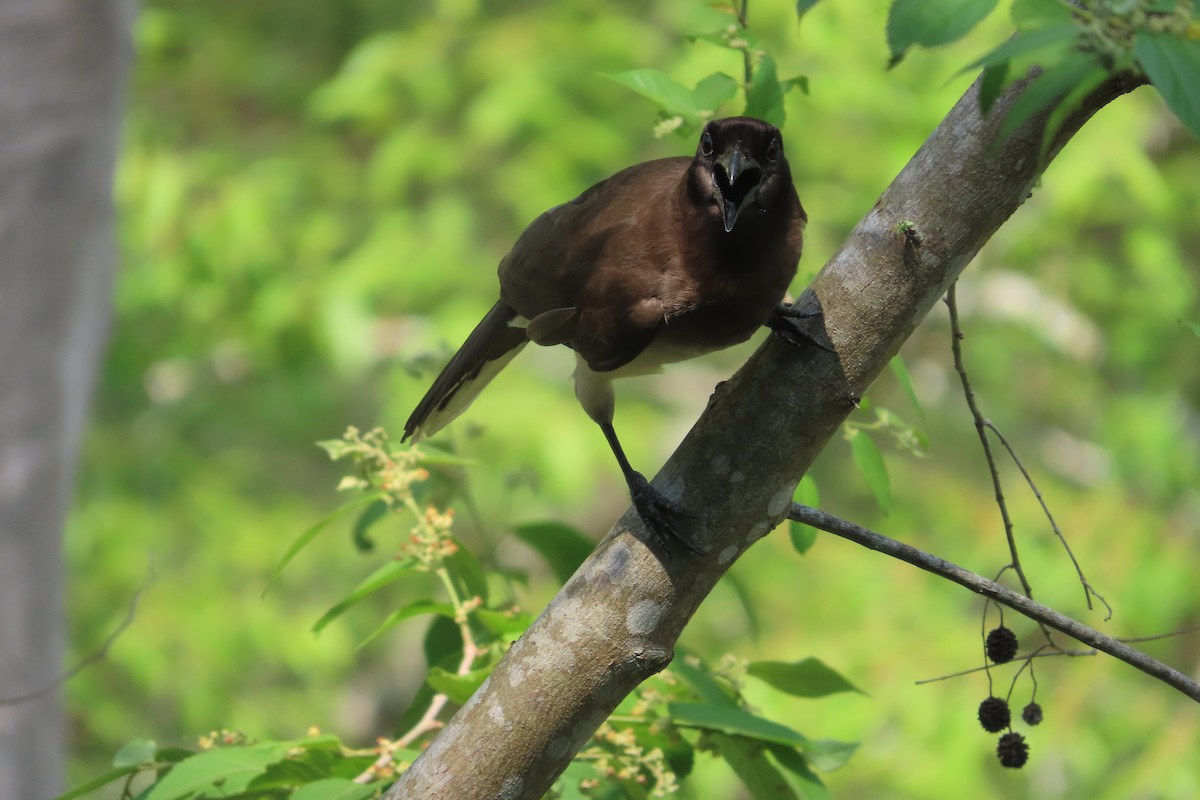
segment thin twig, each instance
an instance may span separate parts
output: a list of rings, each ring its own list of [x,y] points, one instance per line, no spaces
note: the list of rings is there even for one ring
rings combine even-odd
[[[378,758],[361,773],[352,780],[356,783],[370,783],[377,779],[380,773],[391,766],[394,751],[408,746],[425,733],[440,728],[444,724],[437,718],[449,701],[449,697],[443,693],[438,693],[432,698],[426,711],[412,728],[396,740],[383,744]],[[460,631],[463,641],[463,654],[455,674],[462,677],[468,674],[480,652],[467,621],[464,619],[459,622]]]
[[[440,693],[431,700],[430,706],[420,720],[407,732],[396,740],[396,747],[406,747],[422,735],[441,726],[437,718],[441,711],[450,699],[445,693]],[[463,633],[464,648],[462,657],[455,674],[462,677],[468,674],[479,654],[479,650],[470,633],[468,623],[464,622],[459,626]]]
[[[1200,625],[1197,625],[1165,633],[1140,637],[1124,638],[1119,640],[1125,643],[1137,643],[1162,640],[1162,639],[1171,638],[1200,630]]]
[[[1200,684],[1177,670],[1126,644],[1034,601],[1030,598],[945,560],[817,509],[793,503],[788,518],[855,542],[867,548],[893,557],[945,578],[1004,605],[1041,624],[1047,625],[1085,644],[1107,653],[1176,689],[1200,703]]]
[[[1013,568],[1017,574],[1027,597],[1032,598],[1032,588],[1021,565],[1010,516],[1004,496],[997,467],[991,447],[986,434],[986,421],[977,404],[965,367],[962,355],[961,340],[965,337],[959,324],[956,297],[956,284],[952,284],[947,292],[945,300],[949,313],[952,332],[952,349],[954,365],[962,383],[965,399],[972,415],[993,483],[995,498],[1001,514]]]
[[[0,706],[19,704],[46,696],[92,664],[105,658],[113,645],[135,619],[138,602],[142,593],[153,580],[153,574],[147,582],[137,589],[132,596],[125,617],[118,626],[114,629],[97,649],[51,681],[38,689],[21,695],[0,698]]]
[[[1073,657],[1091,657],[1096,655],[1100,652],[1096,649],[1080,650],[1052,649],[1047,652],[1042,652],[1048,645],[1043,645],[1036,651],[1026,656],[1019,656],[1014,658],[1014,662],[1020,660],[1030,662],[1034,659],[1062,656]],[[932,678],[923,679],[915,681],[915,685],[923,685],[969,675],[982,671],[986,671],[989,667],[985,664]]]
[[[1038,501],[1055,535],[1061,543],[1077,573],[1078,578],[1084,590],[1086,603],[1089,610],[1093,608],[1092,598],[1094,597],[1102,603],[1106,610],[1105,622],[1112,618],[1113,609],[1104,597],[1097,592],[1084,573],[1065,537],[1061,531],[1036,483],[1002,432],[989,420],[985,420],[985,424],[1000,441],[1024,477],[1028,485]]]
[[[1047,643],[1042,645],[1029,656],[1024,659],[1020,668],[1016,671],[1012,677],[1006,698],[1006,702],[1011,701],[1012,696],[1022,672],[1028,669],[1034,686],[1033,695],[1036,696],[1036,690],[1037,684],[1036,679],[1033,675],[1033,659],[1042,653],[1043,650],[1050,649],[1054,652],[1061,652],[1061,649],[1051,644]]]
[[[753,78],[753,62],[749,44],[743,50],[744,81],[748,91]],[[740,27],[744,30],[748,29],[748,4],[749,0],[742,0],[740,9],[735,13]]]
[[[1096,649],[1084,650],[1065,650],[1051,643],[1041,645],[1029,655],[1014,657],[1013,662],[1022,661],[1030,662],[1036,658],[1043,658],[1055,656],[1086,657],[1097,655],[1100,651]],[[1126,644],[1156,641],[1179,636],[1200,630],[1200,624],[1165,633],[1139,637],[1119,637],[1116,641]],[[982,671],[988,672],[989,666],[985,658],[983,665],[932,678],[918,680],[914,684],[921,685],[969,675]],[[997,602],[987,598],[986,602]],[[1032,664],[1029,665],[1032,677]]]

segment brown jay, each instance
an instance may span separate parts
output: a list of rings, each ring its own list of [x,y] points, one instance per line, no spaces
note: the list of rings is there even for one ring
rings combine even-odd
[[[615,378],[659,372],[663,365],[740,343],[765,323],[792,341],[812,340],[801,319],[813,315],[781,303],[797,268],[806,216],[796,193],[778,128],[751,117],[712,120],[703,129],[694,157],[665,158],[631,166],[534,219],[499,265],[500,297],[431,386],[405,425],[404,438],[422,439],[433,434],[457,417],[530,340],[540,345],[564,344],[576,352],[575,394],[586,412],[601,428],[621,468],[638,513],[661,541],[673,536],[694,552],[704,551],[678,528],[679,519],[693,516],[653,488],[643,475],[631,468],[613,427]]]

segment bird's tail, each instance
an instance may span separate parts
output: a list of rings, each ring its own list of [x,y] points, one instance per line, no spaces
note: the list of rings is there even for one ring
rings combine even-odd
[[[529,341],[524,329],[510,324],[517,316],[516,311],[499,300],[470,334],[466,341],[435,380],[406,423],[403,440],[412,437],[414,442],[433,435],[463,412],[487,385]]]

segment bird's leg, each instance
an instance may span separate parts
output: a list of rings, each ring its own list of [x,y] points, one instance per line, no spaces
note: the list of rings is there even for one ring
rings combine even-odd
[[[633,469],[624,453],[611,422],[599,422],[600,426],[617,460],[627,482],[632,502],[644,522],[660,543],[665,547],[669,539],[674,539],[694,553],[704,555],[707,551],[678,529],[677,518],[694,518],[695,515],[657,491],[641,473]]]
[[[830,352],[836,352],[823,325],[823,312],[813,297],[803,304],[780,303],[772,312],[765,324],[774,332],[794,345],[802,347],[809,343]]]

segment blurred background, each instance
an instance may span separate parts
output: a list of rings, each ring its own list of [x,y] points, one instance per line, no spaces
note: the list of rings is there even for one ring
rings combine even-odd
[[[428,588],[401,585],[312,636],[310,625],[388,555],[390,529],[376,529],[377,553],[358,553],[341,521],[303,552],[264,598],[269,572],[294,537],[339,505],[338,469],[313,442],[379,424],[395,434],[444,361],[496,298],[495,265],[529,220],[628,164],[693,151],[691,138],[653,136],[656,109],[603,74],[653,66],[689,85],[717,69],[741,77],[737,54],[684,37],[723,28],[731,18],[697,0],[492,3],[478,0],[211,3],[195,0],[147,0],[140,10],[117,190],[121,257],[114,326],[90,422],[67,541],[72,659],[86,657],[123,618],[131,595],[145,585],[135,621],[106,657],[68,683],[72,783],[101,772],[121,745],[135,736],[188,745],[212,729],[237,728],[254,737],[293,737],[316,725],[365,746],[390,733],[421,681],[420,619],[357,651],[385,613]],[[1116,608],[1111,622],[1086,609],[1071,566],[1011,463],[1002,470],[1021,548],[1039,600],[1116,636],[1142,636],[1200,624],[1200,339],[1181,320],[1200,321],[1200,150],[1147,88],[1102,110],[1049,169],[1037,191],[968,268],[960,287],[967,363],[984,411],[1008,436],[1033,474],[1090,579]],[[761,711],[811,736],[864,741],[849,765],[825,778],[839,798],[1187,798],[1200,796],[1200,708],[1182,696],[1108,657],[1040,659],[1035,670],[1046,722],[1028,732],[1032,760],[1022,772],[1001,770],[974,713],[989,689],[982,673],[917,687],[914,683],[980,664],[981,600],[946,582],[824,535],[803,558],[778,534],[752,548],[699,611],[682,643],[709,658],[823,659],[870,694],[798,702],[759,685],[747,687]],[[823,2],[798,25],[792,0],[753,0],[749,24],[779,62],[781,76],[807,75],[811,93],[787,96],[786,148],[810,221],[796,294],[820,267],[972,80],[959,70],[1011,30],[1003,9],[964,42],[886,68],[886,3]],[[536,613],[557,588],[550,570],[505,533],[518,523],[556,518],[599,539],[629,502],[602,435],[572,399],[569,351],[530,347],[438,441],[477,462],[467,472],[474,504],[457,528],[493,564],[529,572],[522,603]],[[846,441],[834,440],[813,470],[823,507],[990,576],[1008,561],[989,477],[952,367],[946,309],[939,305],[903,349],[921,411],[887,372],[856,419],[868,425],[887,407],[926,437],[918,455],[876,430],[895,498],[885,515],[853,464]],[[652,475],[698,416],[713,386],[743,361],[753,344],[624,385],[616,417],[632,462]],[[1142,645],[1189,675],[1200,669],[1200,633]],[[686,798],[736,797],[736,782],[721,765],[702,759]],[[1036,627],[1011,613],[1004,618],[1029,645]],[[1013,668],[994,670],[995,694],[1006,693]],[[1012,695],[1020,709],[1032,685],[1023,676]]]

